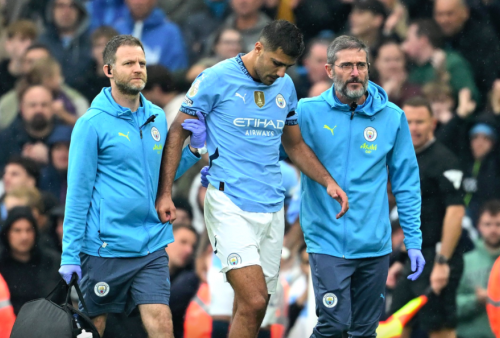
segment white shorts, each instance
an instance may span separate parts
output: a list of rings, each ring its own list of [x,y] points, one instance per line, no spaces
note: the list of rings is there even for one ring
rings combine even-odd
[[[220,271],[222,267],[219,258],[214,254],[212,258],[212,263],[209,267],[207,274],[207,280],[210,292],[210,297],[209,314],[212,316],[226,316],[231,317],[233,308],[234,296],[234,292],[230,284],[224,281],[224,275]]]
[[[282,246],[284,234],[284,210],[272,213],[257,213],[244,211],[234,204],[226,194],[209,184],[206,195],[204,207],[205,221],[209,238],[214,251],[221,261],[222,265],[221,272],[226,273],[230,270],[254,265],[258,265],[262,267],[269,295],[275,292],[278,279]]]

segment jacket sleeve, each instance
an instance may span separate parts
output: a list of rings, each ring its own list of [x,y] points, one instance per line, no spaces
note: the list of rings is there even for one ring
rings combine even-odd
[[[421,249],[422,241],[422,234],[420,228],[421,197],[420,190],[420,182],[418,165],[415,154],[407,121],[403,112],[400,119],[400,125],[398,129],[393,148],[387,156],[387,161],[392,190],[396,200],[400,222],[402,228],[405,236],[404,242],[407,249]]]
[[[480,307],[478,303],[474,288],[471,287],[468,282],[470,280],[470,276],[467,272],[467,264],[465,264],[465,269],[460,281],[457,291],[457,295],[456,299],[457,305],[457,316],[459,320],[467,320],[474,316],[478,314],[478,310]]]
[[[68,185],[65,212],[65,217],[63,227],[62,256],[61,265],[75,264],[79,266],[80,262],[79,256],[85,231],[87,216],[90,207],[95,180],[96,179],[98,158],[98,148],[99,144],[96,130],[89,119],[83,118],[78,120],[72,132],[69,155],[68,174]]]
[[[188,146],[187,146],[183,149],[181,159],[176,173],[175,180],[176,180],[182,176],[187,170],[200,160],[201,156],[196,156],[196,155],[192,153]]]

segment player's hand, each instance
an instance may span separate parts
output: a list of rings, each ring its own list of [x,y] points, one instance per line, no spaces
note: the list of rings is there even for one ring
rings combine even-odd
[[[341,218],[348,210],[349,209],[349,205],[348,198],[346,194],[340,187],[337,183],[333,181],[332,183],[328,184],[327,189],[327,193],[334,199],[341,204],[341,210],[336,216],[337,219]]]
[[[68,285],[70,285],[69,284],[74,273],[76,273],[78,277],[77,283],[81,280],[81,274],[82,276],[81,270],[81,266],[79,265],[62,265],[59,270],[58,272]]]
[[[159,218],[162,223],[166,223],[168,222],[172,223],[175,221],[176,217],[176,209],[171,197],[172,196],[159,196],[156,200],[155,207]]]
[[[182,123],[182,127],[186,130],[190,131],[192,133],[190,141],[191,146],[195,148],[203,148],[205,144],[206,138],[206,130],[205,119],[203,115],[199,110],[196,113],[198,119],[187,119]]]
[[[423,271],[424,267],[426,263],[424,258],[421,252],[421,250],[415,249],[409,249],[408,251],[408,255],[410,259],[411,265],[411,269],[414,273],[408,276],[407,278],[413,281],[414,281],[420,276]]]
[[[204,166],[201,171],[201,185],[205,188],[207,188],[209,183],[207,176],[210,175],[209,172],[209,166]]]
[[[386,286],[390,289],[394,289],[396,285],[397,279],[402,270],[403,270],[404,266],[401,262],[395,261],[397,262],[393,263],[389,269],[387,278],[386,282]]]
[[[431,288],[435,294],[439,295],[444,288],[445,288],[448,283],[449,276],[450,272],[450,268],[448,264],[439,264],[435,263],[431,274],[430,281]]]

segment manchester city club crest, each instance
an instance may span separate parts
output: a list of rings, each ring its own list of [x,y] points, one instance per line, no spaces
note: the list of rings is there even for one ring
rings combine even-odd
[[[227,261],[229,266],[235,266],[241,263],[242,261],[241,256],[235,253],[233,253],[229,255]]]
[[[323,298],[323,302],[324,306],[328,308],[332,308],[336,306],[338,301],[337,297],[335,294],[331,293],[326,293]]]
[[[265,99],[264,92],[260,91],[254,91],[254,100],[256,104],[259,108],[262,108],[265,104]]]
[[[151,130],[151,134],[153,139],[157,142],[159,142],[161,137],[159,130],[155,127],[152,127]]]
[[[104,297],[105,296],[109,293],[110,289],[109,285],[107,283],[103,282],[100,282],[95,285],[94,290],[95,294],[100,297]]]
[[[377,131],[372,127],[367,127],[364,131],[364,137],[367,141],[372,142],[376,140],[377,136]]]
[[[285,108],[286,104],[286,102],[284,98],[281,94],[278,94],[276,97],[276,103],[279,108]]]

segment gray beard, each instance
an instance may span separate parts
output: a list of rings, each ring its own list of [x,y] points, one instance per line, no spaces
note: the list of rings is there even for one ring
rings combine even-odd
[[[362,88],[358,90],[350,90],[346,87],[348,83],[343,82],[340,78],[334,75],[333,77],[334,87],[336,91],[346,98],[350,100],[356,101],[359,99],[366,93],[368,85],[368,76],[366,79],[362,84]]]

